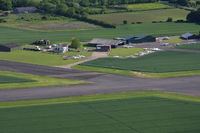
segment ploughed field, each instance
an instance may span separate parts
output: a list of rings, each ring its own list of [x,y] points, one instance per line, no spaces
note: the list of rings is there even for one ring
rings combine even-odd
[[[179,132],[183,133],[194,132],[200,132],[200,113],[199,111],[200,107],[200,103],[191,101],[183,100],[179,100],[154,96],[144,96],[112,99],[113,95],[108,95],[111,99],[104,100],[98,96],[89,96],[88,99],[94,99],[96,97],[102,100],[86,102],[75,102],[58,104],[58,103],[51,104],[55,100],[48,100],[51,101],[48,105],[41,105],[33,104],[35,106],[13,107],[9,108],[3,107],[0,108],[0,125],[1,133],[49,133],[47,132],[56,133],[67,133],[65,132],[74,133],[86,132],[89,133],[136,133],[140,132],[145,133],[160,133]],[[122,93],[121,97],[128,95]],[[41,104],[45,104],[45,100],[44,102],[41,101]],[[12,106],[10,103],[7,104]],[[148,94],[152,94],[147,92]],[[27,102],[23,102],[24,104]]]
[[[125,70],[131,70],[145,72],[156,72],[160,73],[165,72],[187,71],[194,70],[200,70],[200,62],[199,57],[200,59],[200,53],[179,52],[170,51],[161,51],[163,52],[158,52],[154,53],[144,56],[137,58],[132,59],[132,58],[121,59],[119,58],[102,58],[91,61],[82,64],[80,65],[87,66],[92,66],[96,67],[109,68]]]

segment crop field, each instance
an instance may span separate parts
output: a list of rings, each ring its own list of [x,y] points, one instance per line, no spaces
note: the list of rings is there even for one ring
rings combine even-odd
[[[186,49],[199,50],[200,50],[200,43],[196,43],[198,44],[185,44],[177,46],[175,46],[175,48]]]
[[[159,9],[161,10],[156,10],[144,11],[136,12],[118,13],[110,14],[96,15],[92,15],[88,17],[90,18],[107,22],[107,23],[116,24],[123,24],[123,21],[126,20],[127,20],[129,24],[133,22],[144,22],[161,21],[165,21],[169,18],[167,17],[172,17],[174,21],[180,19],[185,20],[187,15],[190,12],[180,9]]]
[[[73,59],[63,60],[62,57],[64,55],[73,56],[80,55],[89,56],[92,54],[88,52],[68,52],[65,54],[47,53],[37,52],[21,50],[16,50],[18,51],[8,52],[0,52],[0,59],[3,60],[13,61],[26,63],[35,64],[50,66],[56,66],[65,65],[77,62],[81,60],[82,59],[76,59],[78,60]]]
[[[199,53],[179,52],[169,51],[166,51],[162,52],[158,52],[144,56],[138,58],[132,59],[128,59],[108,58],[102,58],[84,63],[80,65],[91,66],[107,68],[119,69],[124,70],[131,70],[143,72],[154,72],[158,73],[169,72],[186,71],[195,70],[200,70],[200,62],[199,57],[200,59],[200,55]]]
[[[31,43],[36,40],[43,39],[47,39],[54,43],[65,42],[70,42],[72,37],[75,37],[84,42],[90,41],[93,38],[112,38],[119,37],[127,35],[136,35],[141,33],[149,35],[160,36],[176,35],[180,35],[187,32],[196,33],[198,33],[200,29],[200,25],[189,23],[145,23],[143,24],[136,24],[120,25],[115,29],[102,28],[100,29],[80,30],[54,31],[49,32],[28,30],[17,28],[8,27],[4,26],[0,26],[0,42],[3,43],[7,43],[11,42],[19,44],[24,44]]]
[[[97,28],[98,26],[91,24],[79,21],[78,21],[75,19],[70,18],[61,16],[47,14],[36,13],[28,14],[9,14],[11,15],[4,17],[0,17],[6,21],[6,23],[4,23],[0,24],[0,25],[7,26],[16,27],[25,29],[42,30],[62,30],[81,29],[86,29]]]
[[[15,89],[29,88],[38,87],[54,86],[71,85],[85,83],[87,82],[71,80],[65,79],[53,78],[41,76],[26,74],[11,72],[4,71],[0,71],[0,90]]]
[[[183,96],[172,94],[163,94],[159,92],[134,92],[129,93],[124,93],[104,95],[90,96],[70,98],[51,99],[32,101],[13,102],[1,103],[0,114],[0,125],[1,133],[42,133],[46,132],[57,133],[67,133],[65,132],[76,133],[84,132],[91,133],[136,133],[140,132],[145,133],[158,133],[163,132],[167,133],[174,132],[179,132],[183,133],[200,131],[199,122],[200,124],[200,113],[199,111],[200,107],[199,98]]]
[[[172,7],[164,4],[158,3],[146,3],[142,4],[130,4],[126,6],[126,8],[132,11],[137,11],[146,10],[150,10],[161,9],[165,9],[174,8]]]
[[[110,53],[110,56],[118,56],[122,57],[133,56],[141,52],[144,52],[144,50],[139,48],[118,48],[116,49],[112,49]]]

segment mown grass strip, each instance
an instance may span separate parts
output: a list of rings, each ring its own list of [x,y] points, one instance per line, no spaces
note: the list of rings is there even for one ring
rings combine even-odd
[[[73,85],[77,84],[88,83],[84,81],[78,81],[65,79],[53,78],[41,76],[34,75],[28,74],[16,73],[14,72],[0,71],[0,75],[2,75],[8,77],[13,77],[17,79],[24,79],[32,81],[35,81],[33,82],[13,82],[11,83],[9,82],[1,84],[0,82],[0,90],[17,89],[28,88],[39,87],[56,86]]]

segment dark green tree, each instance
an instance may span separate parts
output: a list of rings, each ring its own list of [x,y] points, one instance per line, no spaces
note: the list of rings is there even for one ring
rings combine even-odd
[[[81,47],[80,41],[77,39],[73,39],[71,44],[71,48],[73,48],[77,49]]]

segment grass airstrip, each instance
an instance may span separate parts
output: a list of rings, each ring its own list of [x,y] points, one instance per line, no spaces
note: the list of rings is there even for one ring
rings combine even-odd
[[[199,121],[200,113],[199,111],[200,107],[200,99],[196,97],[186,96],[174,94],[151,91],[146,91],[142,92],[138,92],[120,93],[101,95],[89,96],[75,97],[51,99],[37,100],[26,101],[4,102],[0,102],[0,125],[1,133],[42,133],[46,132],[57,133],[67,133],[65,132],[76,133],[84,132],[91,133],[117,133],[136,133],[140,132],[145,133],[160,133],[179,132],[183,133],[200,131]]]
[[[53,78],[41,76],[26,74],[11,72],[4,71],[0,71],[0,90],[13,89],[31,88],[36,87],[56,86],[69,85],[71,85],[85,83],[87,82],[81,81],[77,81],[65,79]]]

